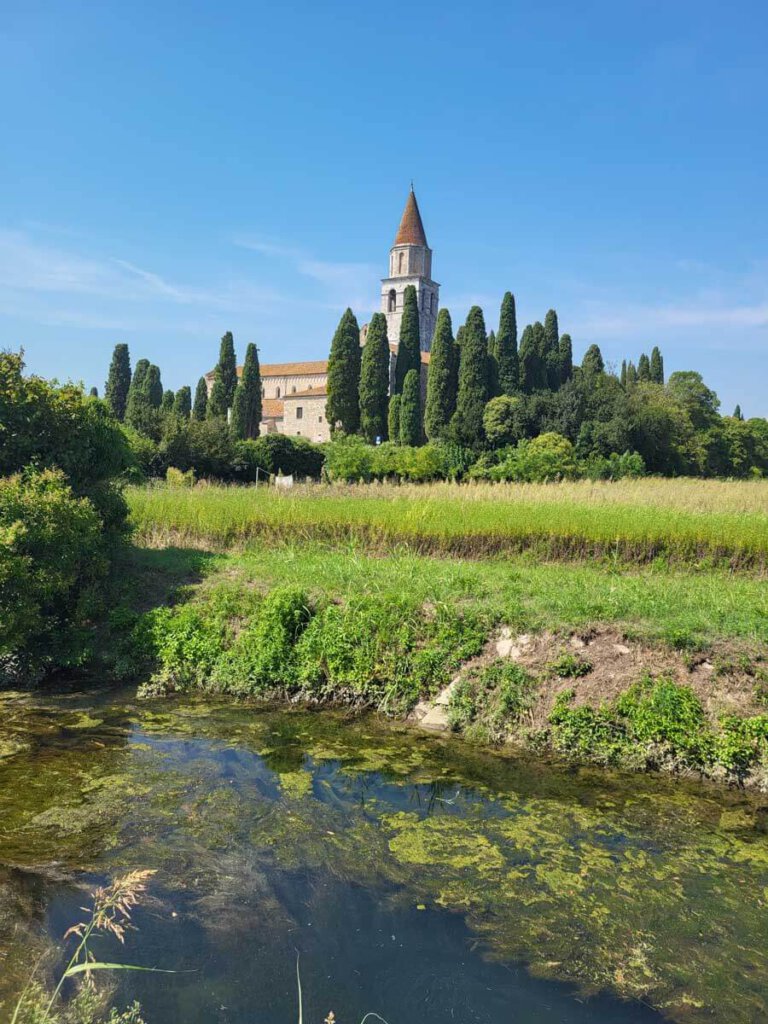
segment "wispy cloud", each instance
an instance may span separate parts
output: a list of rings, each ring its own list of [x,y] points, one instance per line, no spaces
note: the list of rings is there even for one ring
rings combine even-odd
[[[180,330],[178,314],[185,308],[198,310],[202,320],[207,314],[240,313],[260,313],[283,306],[287,300],[275,287],[245,279],[219,281],[210,288],[171,280],[152,270],[116,256],[93,256],[40,239],[31,231],[0,230],[0,313],[46,325],[66,325],[106,329],[130,329],[172,322]]]
[[[238,236],[233,239],[235,245],[263,255],[284,260],[296,273],[324,287],[324,295],[319,298],[319,304],[329,308],[349,305],[359,309],[368,308],[374,303],[378,288],[379,275],[375,266],[362,262],[348,262],[320,260],[298,248],[268,239],[245,236]]]

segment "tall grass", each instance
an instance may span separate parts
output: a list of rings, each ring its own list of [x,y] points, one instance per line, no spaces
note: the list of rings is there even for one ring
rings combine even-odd
[[[626,560],[648,561],[658,557],[690,562],[706,558],[739,566],[768,564],[768,481],[744,482],[645,479],[612,484],[584,482],[549,485],[306,485],[285,493],[263,488],[208,486],[188,490],[157,486],[129,489],[128,496],[139,541],[156,547],[176,543],[228,547],[259,537],[338,541],[356,538],[377,549],[404,543],[423,553],[442,552],[473,556],[528,549],[553,557],[617,556]]]

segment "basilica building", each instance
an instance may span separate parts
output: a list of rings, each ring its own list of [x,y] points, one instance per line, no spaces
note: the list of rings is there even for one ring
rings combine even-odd
[[[409,284],[415,286],[419,308],[422,375],[422,394],[425,393],[429,352],[439,306],[439,284],[432,280],[432,251],[429,247],[415,194],[411,187],[389,257],[388,276],[382,280],[380,309],[387,321],[392,377],[399,339],[405,289]],[[262,411],[261,434],[278,433],[294,436],[303,436],[315,442],[330,440],[330,429],[325,416],[327,392],[327,359],[273,364],[261,364],[262,394]],[[205,375],[209,393],[213,383],[214,370]],[[366,323],[361,329],[361,346],[365,343],[368,328]],[[238,377],[243,367],[237,367]]]

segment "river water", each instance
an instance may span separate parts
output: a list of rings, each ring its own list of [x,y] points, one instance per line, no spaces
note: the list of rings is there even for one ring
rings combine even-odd
[[[164,968],[176,973],[117,975],[116,1003],[140,999],[148,1024],[286,1024],[297,1021],[296,957],[299,952],[305,1023],[320,1024],[332,1009],[339,1024],[358,1024],[367,1011],[376,1011],[391,1024],[428,1024],[451,1021],[484,1024],[638,1024],[660,1020],[743,1023],[768,1020],[768,827],[759,799],[676,781],[581,770],[474,750],[464,743],[326,712],[261,711],[247,705],[190,698],[137,703],[130,694],[73,694],[54,696],[0,695],[0,983],[1,1021],[38,954],[46,954],[41,971],[62,964],[61,935],[81,916],[90,888],[132,868],[157,871],[124,948],[108,937],[97,949],[104,958]]]

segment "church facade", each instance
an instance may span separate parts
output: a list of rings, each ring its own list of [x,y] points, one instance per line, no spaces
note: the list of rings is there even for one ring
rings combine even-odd
[[[416,288],[420,328],[422,400],[425,395],[430,348],[439,306],[439,285],[432,278],[432,251],[429,247],[415,195],[412,187],[389,256],[388,275],[381,282],[381,312],[386,316],[390,351],[390,378],[394,378],[394,368],[399,340],[405,288],[410,284]],[[325,406],[327,395],[327,359],[299,362],[261,365],[262,393],[262,410],[261,435],[276,433],[305,437],[314,442],[321,442],[330,440],[330,428],[325,416]],[[214,370],[205,375],[209,393],[214,381]],[[368,324],[361,327],[361,346],[366,342]],[[243,367],[237,366],[238,377]]]

